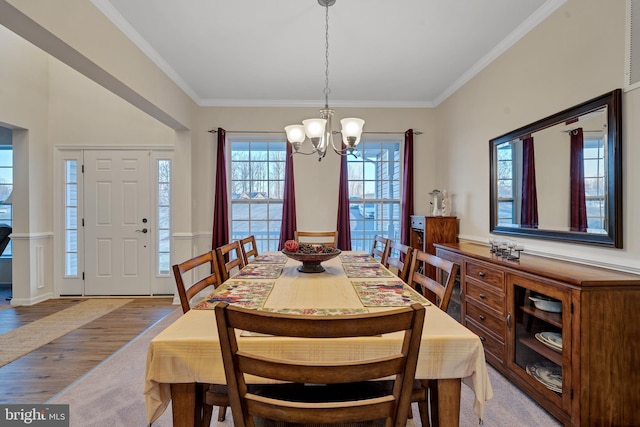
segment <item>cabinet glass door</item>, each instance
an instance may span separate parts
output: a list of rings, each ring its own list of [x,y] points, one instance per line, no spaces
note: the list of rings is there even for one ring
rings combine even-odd
[[[567,384],[570,384],[570,328],[568,324],[570,309],[570,294],[554,288],[546,288],[535,282],[527,279],[519,280],[513,282],[512,292],[513,304],[511,308],[510,331],[513,347],[511,361],[512,369],[531,384],[534,388],[562,408],[563,392],[567,392]]]

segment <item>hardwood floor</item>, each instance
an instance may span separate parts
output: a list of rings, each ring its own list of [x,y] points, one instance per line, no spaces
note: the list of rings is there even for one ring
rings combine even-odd
[[[0,403],[43,403],[90,370],[155,323],[174,310],[179,309],[179,305],[172,305],[172,297],[161,298],[133,298],[133,301],[59,338],[0,368]],[[81,298],[64,298],[50,300],[31,306],[23,306],[0,310],[0,334],[4,333],[83,301]]]

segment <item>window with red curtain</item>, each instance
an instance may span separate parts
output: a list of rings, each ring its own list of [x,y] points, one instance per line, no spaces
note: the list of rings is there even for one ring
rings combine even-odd
[[[264,135],[233,135],[228,137],[230,148],[230,187],[230,239],[235,240],[254,234],[259,252],[278,250],[283,220],[283,204],[285,196],[285,173],[287,166],[287,144],[284,136]]]
[[[401,207],[402,195],[401,191],[402,175],[401,163],[403,159],[401,137],[392,135],[381,137],[376,137],[369,135],[363,135],[359,145],[357,157],[347,156],[349,217],[350,221],[351,241],[352,251],[369,251],[372,245],[374,236],[378,234],[397,241],[401,240]]]

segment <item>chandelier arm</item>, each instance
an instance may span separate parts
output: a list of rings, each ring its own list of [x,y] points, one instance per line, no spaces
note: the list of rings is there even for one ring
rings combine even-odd
[[[318,151],[319,150],[315,149],[313,151],[306,153],[307,152],[297,151],[293,151],[290,156],[291,157],[296,154],[307,155],[312,155],[317,153]]]
[[[345,147],[344,149],[337,149],[332,138],[331,143],[331,145],[334,152],[339,155],[343,156],[350,155],[355,156],[353,157],[358,158],[357,154],[354,153],[357,151],[356,148]],[[335,133],[339,133],[341,132],[337,132]]]

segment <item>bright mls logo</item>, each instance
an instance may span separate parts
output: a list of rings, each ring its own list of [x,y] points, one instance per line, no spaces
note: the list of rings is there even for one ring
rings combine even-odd
[[[69,405],[58,404],[56,405],[36,404],[32,405],[10,404],[12,405],[0,405],[0,427],[19,426],[58,427],[69,427]]]

